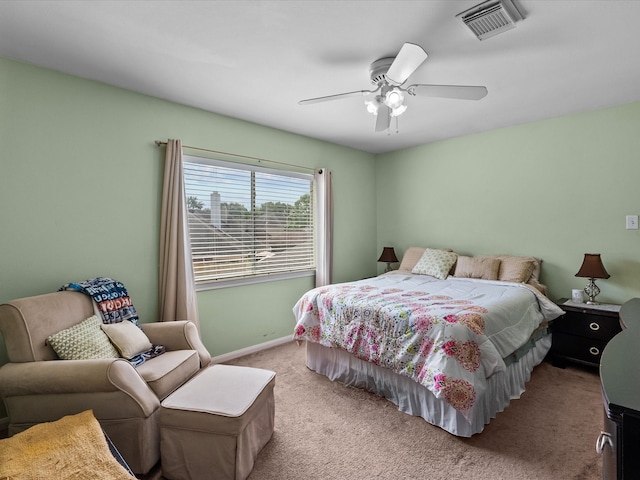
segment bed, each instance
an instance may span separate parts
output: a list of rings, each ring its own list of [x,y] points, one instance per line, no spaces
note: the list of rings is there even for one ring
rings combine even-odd
[[[482,431],[487,423],[523,392],[533,370],[544,358],[552,344],[548,323],[564,312],[546,297],[544,285],[538,282],[541,259],[506,255],[476,257],[462,256],[446,250],[412,247],[405,254],[398,270],[368,279],[316,288],[305,293],[294,306],[296,321],[293,339],[306,342],[306,362],[308,367],[332,380],[371,391],[392,401],[401,411],[424,418],[428,422],[458,436],[469,437]]]

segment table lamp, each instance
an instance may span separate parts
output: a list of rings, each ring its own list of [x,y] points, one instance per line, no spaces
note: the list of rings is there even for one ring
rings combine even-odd
[[[588,298],[587,304],[594,305],[599,304],[595,300],[595,298],[601,291],[595,283],[595,279],[607,279],[611,277],[605,269],[599,254],[588,254],[588,253],[584,255],[584,259],[582,265],[579,270],[575,275],[577,277],[589,278],[589,283],[585,286],[584,291],[587,294]]]
[[[386,262],[387,266],[385,269],[384,274],[392,270],[391,263],[397,263],[398,261],[393,247],[383,247],[383,252],[377,262]]]

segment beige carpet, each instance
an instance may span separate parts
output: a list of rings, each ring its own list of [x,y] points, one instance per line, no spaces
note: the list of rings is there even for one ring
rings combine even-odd
[[[488,425],[483,432],[469,439],[455,437],[421,419],[399,412],[393,404],[370,393],[336,383],[307,369],[304,360],[304,348],[292,343],[244,357],[230,363],[271,369],[277,372],[275,392],[276,404],[276,423],[274,436],[258,457],[249,480],[328,479],[423,479],[588,480],[601,478],[601,459],[595,452],[595,440],[601,429],[603,414],[599,380],[596,372],[575,367],[560,370],[545,362],[536,368],[524,394]]]

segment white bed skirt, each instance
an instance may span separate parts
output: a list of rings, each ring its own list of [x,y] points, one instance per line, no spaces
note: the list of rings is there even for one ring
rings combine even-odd
[[[551,334],[542,338],[518,361],[508,366],[506,371],[498,372],[489,378],[486,393],[477,399],[478,412],[472,424],[450,405],[438,399],[426,388],[407,377],[398,374],[388,369],[363,361],[340,349],[327,347],[306,341],[307,367],[316,372],[325,375],[331,380],[367,390],[384,397],[393,402],[400,411],[419,417],[457,436],[468,437],[481,432],[489,421],[506,408],[512,399],[519,398],[525,389],[525,383],[530,379],[533,368],[541,362],[551,347]]]

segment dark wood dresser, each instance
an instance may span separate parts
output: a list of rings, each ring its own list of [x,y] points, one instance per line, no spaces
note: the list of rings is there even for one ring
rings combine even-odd
[[[607,343],[601,358],[600,371],[604,408],[604,428],[597,439],[596,450],[603,455],[603,478],[607,480],[625,480],[640,479],[640,302],[640,298],[635,298],[623,304],[620,310],[620,320],[623,330]]]

